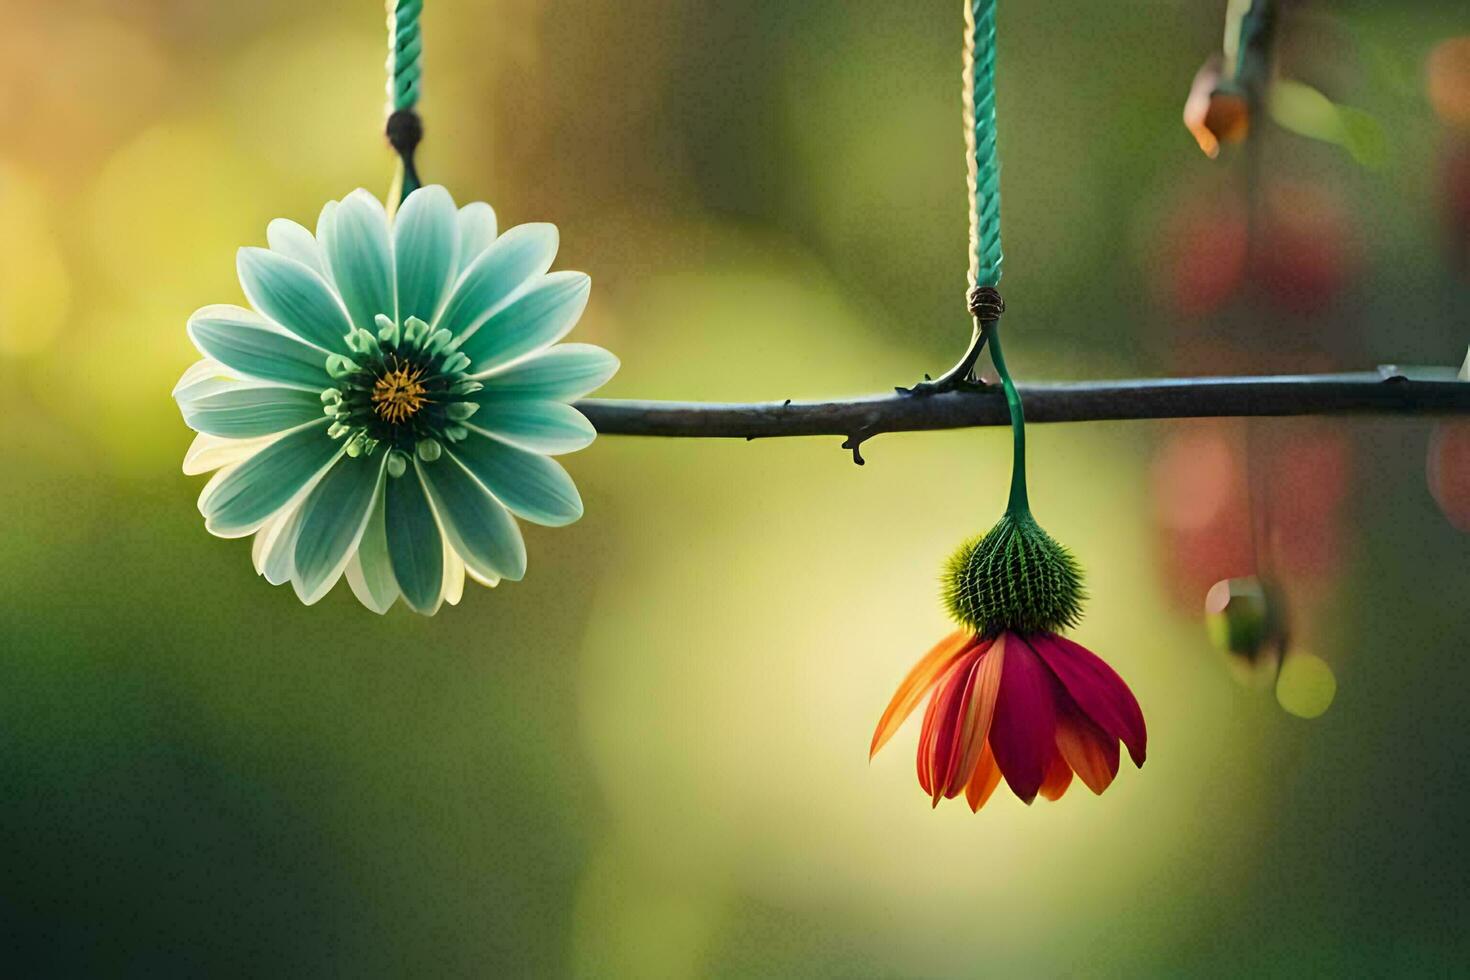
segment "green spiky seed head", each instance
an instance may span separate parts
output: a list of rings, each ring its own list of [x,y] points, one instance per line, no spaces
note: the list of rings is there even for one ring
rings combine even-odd
[[[1018,516],[1008,513],[986,534],[965,543],[947,562],[942,576],[943,599],[954,620],[987,638],[1008,631],[1021,633],[1058,632],[1080,622],[1084,597],[1082,569],[1070,552],[1044,531],[1028,513]]]

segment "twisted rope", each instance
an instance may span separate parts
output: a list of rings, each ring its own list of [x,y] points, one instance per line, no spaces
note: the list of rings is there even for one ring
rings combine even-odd
[[[964,89],[964,118],[970,199],[970,260],[969,277],[971,287],[996,287],[1001,279],[1003,258],[1000,231],[1000,168],[997,148],[995,91],[996,45],[995,0],[967,0],[965,8],[966,30],[963,67]]]
[[[388,0],[389,55],[386,66],[389,74],[387,89],[389,112],[412,110],[419,101],[422,71],[422,37],[419,22],[424,0]]]
[[[995,91],[996,53],[996,0],[968,0],[965,8],[966,32],[964,55],[964,120],[967,148],[969,152],[970,228],[971,247],[969,308],[976,319],[980,342],[987,342],[1006,399],[1013,437],[1013,463],[1007,517],[1019,520],[1030,517],[1025,458],[1025,423],[1023,403],[1005,361],[1000,334],[1000,317],[1006,307],[997,288],[1002,274],[1002,255],[1000,219],[1000,167],[997,142]]]
[[[423,134],[422,122],[416,111],[421,89],[423,44],[419,21],[424,0],[388,0],[389,53],[386,66],[388,71],[388,117],[385,131],[389,142],[400,157],[401,175],[395,183],[397,188],[394,207],[422,184],[414,163],[414,154]]]

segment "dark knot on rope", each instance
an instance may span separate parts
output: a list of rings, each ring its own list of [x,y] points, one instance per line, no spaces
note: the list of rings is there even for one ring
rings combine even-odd
[[[386,135],[389,143],[398,154],[402,162],[404,170],[403,197],[420,185],[414,162],[414,153],[423,136],[423,124],[417,112],[411,109],[398,109],[389,115],[386,125]]]
[[[968,308],[971,315],[981,322],[991,322],[999,320],[1005,309],[1005,303],[998,289],[990,286],[978,286],[971,289],[968,294]]]

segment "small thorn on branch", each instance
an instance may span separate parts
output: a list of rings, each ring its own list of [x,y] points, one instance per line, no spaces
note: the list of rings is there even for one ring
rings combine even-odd
[[[860,450],[862,443],[878,433],[875,426],[869,424],[861,427],[849,435],[840,447],[851,451],[854,463],[859,466],[865,465],[865,460],[861,454]]]

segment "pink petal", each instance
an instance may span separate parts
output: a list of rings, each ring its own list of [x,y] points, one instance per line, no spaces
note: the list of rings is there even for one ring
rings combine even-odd
[[[1055,748],[1055,713],[1052,674],[1027,644],[1017,635],[1006,633],[996,644],[1005,643],[1005,658],[990,736],[990,743],[1003,776],[1014,793],[1027,804],[1033,801],[1045,779]]]
[[[968,676],[974,665],[974,660],[966,656],[955,661],[938,680],[924,716],[917,752],[916,762],[918,779],[923,790],[932,796],[935,806],[942,796],[948,771],[949,755],[956,740],[958,726],[957,715]]]
[[[1141,767],[1145,761],[1147,736],[1143,715],[1136,700],[1125,683],[1104,661],[1082,646],[1066,638],[1051,633],[1038,633],[1027,637],[1027,643],[1044,661],[1080,709],[1105,732],[1125,744],[1135,765]]]
[[[921,784],[930,793],[934,806],[947,795],[946,791],[964,754],[964,724],[972,698],[979,657],[971,653],[959,659],[940,681],[934,692],[921,737],[920,752],[928,755],[927,763],[921,759]],[[925,774],[929,784],[924,785]],[[927,773],[922,772],[927,765]]]

